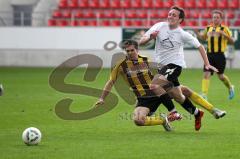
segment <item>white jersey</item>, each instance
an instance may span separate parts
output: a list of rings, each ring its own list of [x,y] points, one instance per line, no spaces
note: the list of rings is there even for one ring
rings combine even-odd
[[[166,65],[171,63],[174,64],[178,65],[182,67],[186,67],[186,64],[184,60],[184,55],[183,51],[184,43],[188,43],[192,45],[197,48],[201,45],[198,40],[189,33],[185,31],[180,27],[176,28],[177,29],[170,30],[169,26],[167,22],[159,22],[152,26],[144,35],[148,36],[155,31],[159,31],[159,32],[156,39],[155,50],[155,61],[160,64],[162,65]]]

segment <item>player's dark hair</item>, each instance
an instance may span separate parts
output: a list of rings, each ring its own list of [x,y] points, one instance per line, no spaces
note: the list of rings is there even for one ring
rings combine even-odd
[[[120,43],[120,47],[123,49],[126,49],[128,46],[133,45],[135,49],[139,50],[138,49],[138,42],[134,40],[130,39],[126,39],[128,40],[124,40]]]
[[[172,6],[174,7],[171,7],[171,9],[174,9],[180,12],[179,17],[181,19],[183,20],[181,21],[180,24],[184,21],[185,15],[184,9],[180,7],[176,6]]]

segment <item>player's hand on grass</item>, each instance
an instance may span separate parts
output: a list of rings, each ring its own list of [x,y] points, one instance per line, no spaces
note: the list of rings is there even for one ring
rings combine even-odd
[[[218,72],[218,69],[211,65],[207,65],[204,67],[208,70],[213,70],[214,72]]]
[[[98,106],[104,104],[104,100],[102,98],[98,98],[100,99],[95,103],[95,106]]]

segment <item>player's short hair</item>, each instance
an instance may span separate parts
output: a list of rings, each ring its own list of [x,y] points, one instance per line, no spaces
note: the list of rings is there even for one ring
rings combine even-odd
[[[122,49],[126,49],[128,46],[133,45],[135,49],[138,49],[138,42],[134,40],[130,39],[125,39],[127,40],[123,40],[120,44],[120,46]]]
[[[213,10],[212,12],[212,16],[214,14],[219,14],[222,19],[224,18],[224,13],[222,11],[218,10]]]
[[[182,23],[183,22],[185,17],[185,13],[183,8],[176,6],[171,7],[171,10],[174,9],[180,12],[179,17],[181,19],[183,20],[179,23]]]

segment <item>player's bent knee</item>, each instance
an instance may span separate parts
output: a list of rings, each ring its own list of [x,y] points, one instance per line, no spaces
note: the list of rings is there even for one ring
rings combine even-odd
[[[191,96],[191,91],[186,87],[182,86],[181,89],[182,92],[184,96],[189,97]]]
[[[149,86],[150,90],[154,90],[153,91],[157,89],[158,87],[158,85],[156,84],[150,84]]]
[[[144,126],[144,121],[139,119],[134,119],[134,121],[135,125],[140,126]]]
[[[176,97],[175,95],[174,100],[179,103],[183,103],[185,100],[185,96],[181,95],[177,96]]]

